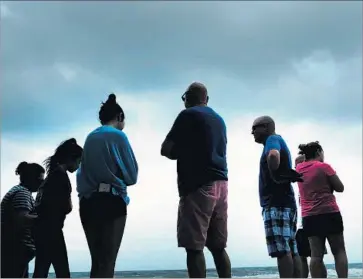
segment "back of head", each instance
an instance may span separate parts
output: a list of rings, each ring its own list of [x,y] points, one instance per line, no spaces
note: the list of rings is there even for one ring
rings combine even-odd
[[[102,125],[104,125],[108,123],[113,120],[117,120],[121,122],[123,122],[125,117],[124,112],[120,105],[116,102],[116,95],[114,94],[110,94],[106,102],[102,103],[99,113],[99,119]]]
[[[318,157],[320,152],[324,151],[323,150],[322,147],[317,140],[316,142],[312,142],[305,144],[300,144],[298,148],[299,148],[299,154],[305,156],[305,160],[310,160]]]
[[[20,163],[17,167],[15,171],[16,175],[20,175],[20,182],[25,184],[25,185],[32,182],[35,178],[39,178],[41,175],[45,173],[45,169],[40,165],[36,163],[28,163],[24,161]],[[26,185],[29,186],[31,185]]]
[[[194,83],[190,84],[186,91],[184,95],[185,97],[185,101],[186,105],[191,106],[202,105],[206,105],[208,102],[209,96],[208,98],[208,93],[207,89],[205,85],[199,82],[192,82]]]
[[[63,164],[69,163],[69,161],[77,160],[77,159],[81,158],[83,152],[83,148],[77,144],[77,143],[76,139],[72,138],[67,140],[66,140],[59,145],[56,149],[53,155],[47,158],[44,163],[45,163],[46,169],[48,174],[55,169],[58,165]]]

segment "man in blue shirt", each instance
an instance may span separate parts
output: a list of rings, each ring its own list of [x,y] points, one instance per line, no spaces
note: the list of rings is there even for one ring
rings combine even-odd
[[[295,237],[297,222],[297,208],[293,189],[291,183],[300,180],[299,175],[292,170],[291,155],[286,143],[280,135],[275,134],[275,124],[272,118],[268,116],[263,116],[256,119],[252,126],[252,133],[257,143],[265,145],[264,146],[260,161],[259,190],[260,202],[264,223],[268,252],[271,257],[277,258],[279,272],[281,278],[292,277],[300,277],[301,264],[299,259]]]
[[[185,104],[186,109],[179,114],[174,124],[162,145],[161,155],[173,160],[177,160],[178,186],[180,200],[179,204],[177,232],[178,246],[186,249],[189,278],[206,278],[206,265],[203,250],[206,245],[213,255],[219,277],[224,278],[231,278],[231,264],[225,249],[227,241],[227,217],[228,175],[226,157],[226,147],[227,143],[226,128],[224,121],[213,109],[207,106],[208,100],[207,88],[202,84],[195,82],[190,85],[182,98]]]

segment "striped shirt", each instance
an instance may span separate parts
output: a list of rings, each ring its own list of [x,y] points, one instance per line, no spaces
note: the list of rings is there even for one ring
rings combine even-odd
[[[7,236],[14,236],[14,232],[18,232],[15,235],[19,241],[31,250],[35,250],[35,246],[34,241],[32,235],[31,229],[27,228],[16,230],[14,217],[14,213],[21,211],[26,211],[32,214],[35,210],[35,203],[34,199],[30,190],[23,186],[18,185],[11,188],[3,198],[1,202],[1,216],[2,238],[6,241]]]

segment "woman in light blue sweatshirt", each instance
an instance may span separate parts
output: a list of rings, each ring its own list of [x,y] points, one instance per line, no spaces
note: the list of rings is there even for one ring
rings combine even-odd
[[[116,259],[123,235],[126,222],[127,210],[127,206],[130,200],[127,193],[127,187],[136,184],[138,173],[138,166],[132,149],[125,133],[123,132],[125,116],[123,110],[117,102],[115,94],[110,94],[107,101],[103,103],[99,112],[99,118],[102,126],[96,129],[89,134],[86,139],[80,168],[77,173],[77,189],[80,199],[80,217],[87,240],[91,256],[92,264],[90,275],[91,278],[113,278]]]

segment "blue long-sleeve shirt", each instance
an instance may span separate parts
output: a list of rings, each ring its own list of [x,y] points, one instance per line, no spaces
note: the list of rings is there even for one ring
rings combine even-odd
[[[138,175],[138,165],[132,149],[125,133],[110,126],[105,125],[98,128],[91,132],[87,137],[85,142],[81,164],[77,172],[77,191],[80,198],[86,198],[90,197],[92,193],[97,191],[100,183],[112,184],[112,193],[121,196],[128,205],[130,200],[127,194],[127,187],[136,184]]]

